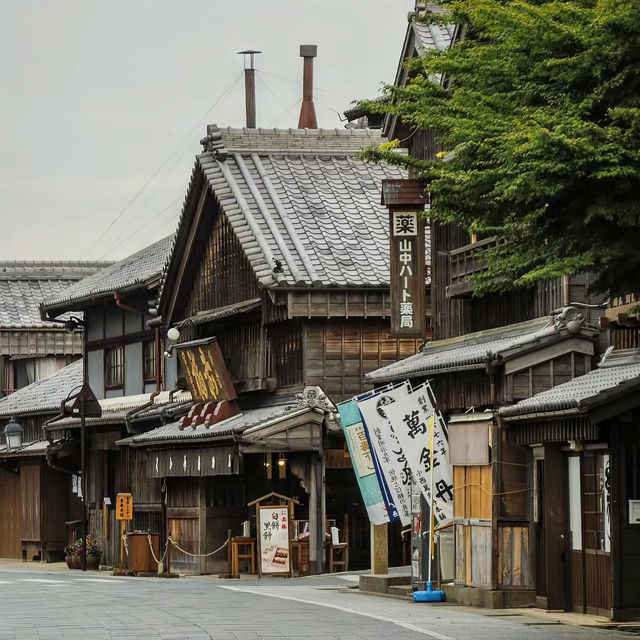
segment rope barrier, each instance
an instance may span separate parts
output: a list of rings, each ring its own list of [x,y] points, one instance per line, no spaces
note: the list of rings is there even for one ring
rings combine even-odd
[[[174,547],[183,553],[191,557],[207,557],[211,556],[225,548],[229,542],[229,538],[227,538],[223,544],[217,549],[209,553],[203,554],[194,554],[187,551],[180,547],[177,542],[174,541],[170,535],[169,535],[167,539]]]
[[[168,552],[169,544],[169,540],[168,538],[165,544],[165,549],[161,559],[158,559],[155,554],[152,544],[152,540],[150,532],[148,533],[148,542],[151,554],[155,562],[159,565],[164,562],[164,558],[165,559]]]
[[[127,558],[129,555],[128,544],[126,532],[122,534],[123,539],[124,547]]]

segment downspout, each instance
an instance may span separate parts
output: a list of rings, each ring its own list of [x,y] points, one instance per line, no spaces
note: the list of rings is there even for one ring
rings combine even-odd
[[[117,307],[120,309],[144,315],[145,312],[141,310],[128,305],[122,301],[120,292],[116,290],[113,295]]]
[[[161,391],[162,385],[161,369],[163,361],[162,355],[162,351],[160,343],[160,328],[156,326],[155,331],[155,348],[156,370],[155,372],[156,376],[156,392],[158,393]]]
[[[154,405],[154,399],[159,395],[159,391],[157,391],[150,394],[150,400],[146,403],[139,407],[134,408],[130,410],[125,414],[125,418],[124,422],[127,429],[127,434],[132,435],[131,425],[130,418],[137,413]]]

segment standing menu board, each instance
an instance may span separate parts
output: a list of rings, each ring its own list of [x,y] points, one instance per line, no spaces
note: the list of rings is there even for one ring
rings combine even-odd
[[[291,573],[290,523],[288,506],[260,506],[258,527],[260,558],[260,569],[262,574]]]

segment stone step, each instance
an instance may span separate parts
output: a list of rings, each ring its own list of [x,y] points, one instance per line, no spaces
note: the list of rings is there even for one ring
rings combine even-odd
[[[413,594],[413,589],[411,585],[393,585],[388,587],[387,593],[390,595],[393,595],[406,598],[412,598]]]

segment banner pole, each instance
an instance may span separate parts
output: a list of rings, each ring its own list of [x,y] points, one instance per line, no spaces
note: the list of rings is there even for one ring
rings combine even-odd
[[[433,510],[434,506],[434,477],[433,473],[434,429],[434,420],[432,415],[429,422],[430,426],[430,490],[429,539],[429,556],[430,558],[428,566],[428,580],[429,586],[431,586],[432,580],[432,565],[434,553],[433,552],[433,546],[434,540],[433,536],[434,518]]]

